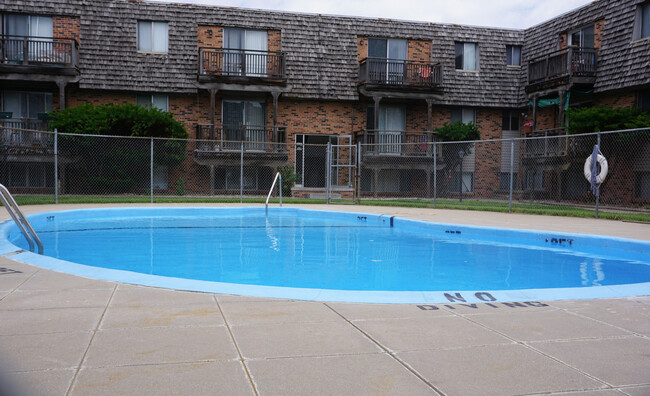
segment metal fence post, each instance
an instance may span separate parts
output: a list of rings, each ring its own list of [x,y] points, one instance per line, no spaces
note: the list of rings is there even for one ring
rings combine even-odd
[[[596,195],[595,214],[595,218],[598,219],[599,217],[599,210],[600,190],[600,184],[597,184],[596,189]],[[601,138],[601,134],[597,132],[597,142],[598,148],[600,151]]]
[[[54,184],[55,200],[55,204],[58,204],[59,189],[58,170],[58,130],[56,127],[54,130]]]
[[[332,142],[328,141],[326,149],[326,204],[330,204],[330,193],[331,173],[331,143]]]
[[[153,191],[154,187],[154,141],[153,137],[151,137],[150,142],[150,203],[153,204],[154,202],[154,195]]]
[[[513,138],[511,141],[510,163],[509,185],[509,212],[513,211],[512,210],[513,187],[513,183],[514,161],[514,147],[515,141]]]
[[[245,142],[241,141],[240,156],[240,204],[244,203],[243,202],[243,190],[244,170],[244,143]]]
[[[437,142],[433,142],[433,157],[434,155],[433,161],[434,159],[433,166],[433,173],[434,177],[433,184],[433,191],[434,209],[436,208],[437,196],[437,152],[438,148],[437,146]]]

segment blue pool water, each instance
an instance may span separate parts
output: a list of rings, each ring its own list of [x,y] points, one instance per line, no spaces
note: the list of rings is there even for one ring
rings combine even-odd
[[[427,223],[367,214],[311,211],[291,208],[272,208],[267,218],[263,208],[133,208],[84,210],[46,213],[30,216],[30,220],[44,243],[44,255],[66,262],[107,269],[121,275],[137,273],[163,280],[164,284],[174,287],[170,280],[187,279],[216,284],[252,286],[252,290],[268,287],[301,290],[372,292],[407,292],[411,293],[481,291],[518,291],[534,289],[575,289],[637,284],[650,293],[650,243],[629,240],[554,233],[533,232]],[[3,230],[8,241],[22,249],[28,249],[27,243],[13,223],[7,221]],[[234,292],[228,286],[222,292]]]

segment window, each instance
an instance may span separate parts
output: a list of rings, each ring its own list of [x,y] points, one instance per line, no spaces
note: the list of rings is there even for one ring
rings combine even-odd
[[[513,45],[506,45],[506,55],[507,65],[512,66],[521,66],[521,46]]]
[[[168,96],[164,94],[138,94],[136,98],[136,104],[145,107],[151,107],[159,109],[159,110],[167,112],[168,110]]]
[[[453,108],[451,112],[451,122],[461,121],[464,123],[476,123],[476,117],[475,110],[471,108],[462,107],[458,108]]]
[[[650,2],[647,2],[638,6],[634,30],[633,33],[633,39],[638,39],[650,37]]]
[[[168,52],[168,22],[150,21],[138,21],[138,35],[137,42],[138,50],[152,52]]]
[[[510,130],[505,127],[515,127],[511,122],[510,125],[504,125],[502,133],[501,150],[500,183],[500,189],[509,191],[510,185],[511,160],[512,160],[513,170],[513,188],[518,188],[518,172],[520,153],[520,141],[514,141],[514,151],[511,139],[519,138],[519,130]],[[504,123],[505,123],[506,119],[513,121],[513,117],[505,117],[507,115],[517,114],[515,110],[504,110]],[[518,125],[518,117],[516,117],[517,122]]]
[[[650,113],[650,90],[645,90],[647,91],[639,91],[638,94],[638,99],[637,106],[640,110],[645,111]]]
[[[239,141],[253,142],[246,144],[246,150],[264,150],[264,144],[268,139],[266,135],[265,124],[265,103],[254,101],[240,101],[224,100],[222,104],[222,114],[223,130],[226,142],[224,148],[237,149],[241,147]]]
[[[465,172],[464,168],[462,176],[462,193],[468,193],[473,191],[473,172]],[[458,169],[452,173],[452,177],[450,180],[450,185],[449,190],[453,192],[458,192],[460,188],[459,173]]]
[[[43,38],[52,38],[53,34],[53,28],[52,17],[44,16],[17,14],[6,14],[4,17],[3,32],[5,35],[38,37]]]
[[[588,48],[594,48],[594,25],[590,25],[574,31],[569,32],[568,39],[568,45],[579,47]]]
[[[3,100],[2,107],[3,111],[10,112],[12,113],[12,119],[38,119],[38,114],[52,111],[52,93],[40,92],[29,92],[5,91],[3,94]]]
[[[271,169],[267,167],[244,167],[243,178],[243,190],[252,191],[268,191],[271,185],[272,177]],[[240,167],[226,167],[224,168],[215,168],[214,188],[217,190],[240,190],[241,172]]]
[[[507,131],[519,131],[519,112],[516,110],[508,109],[504,109],[502,115],[502,130]]]
[[[455,42],[455,68],[459,70],[478,70],[478,47],[477,43],[471,43]]]
[[[168,166],[157,165],[159,166],[154,166],[153,173],[153,189],[168,189]]]
[[[635,182],[634,187],[634,197],[640,199],[650,199],[650,172],[646,171],[644,172],[635,172],[634,175]]]
[[[544,170],[533,169],[531,170],[527,170],[524,174],[524,186],[527,191],[533,190],[538,191],[544,191]]]
[[[29,187],[33,188],[50,187],[54,187],[54,173],[53,164],[35,163],[11,163],[9,166],[9,185],[12,187]]]

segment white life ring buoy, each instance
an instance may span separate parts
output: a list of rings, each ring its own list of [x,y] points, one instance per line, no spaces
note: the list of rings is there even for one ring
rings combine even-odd
[[[608,164],[606,158],[602,155],[598,153],[597,161],[600,166],[600,173],[596,177],[596,184],[602,184],[606,177],[608,172]],[[591,181],[592,156],[590,155],[586,160],[584,166],[584,175],[587,181]]]

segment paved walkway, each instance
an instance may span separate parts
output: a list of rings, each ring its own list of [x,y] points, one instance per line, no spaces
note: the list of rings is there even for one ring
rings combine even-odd
[[[0,257],[0,374],[1,394],[86,395],[120,394],[257,395],[419,395],[430,394],[463,395],[567,394],[586,395],[650,395],[650,296],[621,299],[514,303],[411,305],[352,304],[279,300],[166,290],[87,279],[49,271]],[[491,213],[394,208],[318,206],[322,209],[347,210],[389,214],[434,221],[575,232],[587,232],[650,240],[650,226],[618,222]],[[26,212],[70,209],[72,205],[25,207]]]

